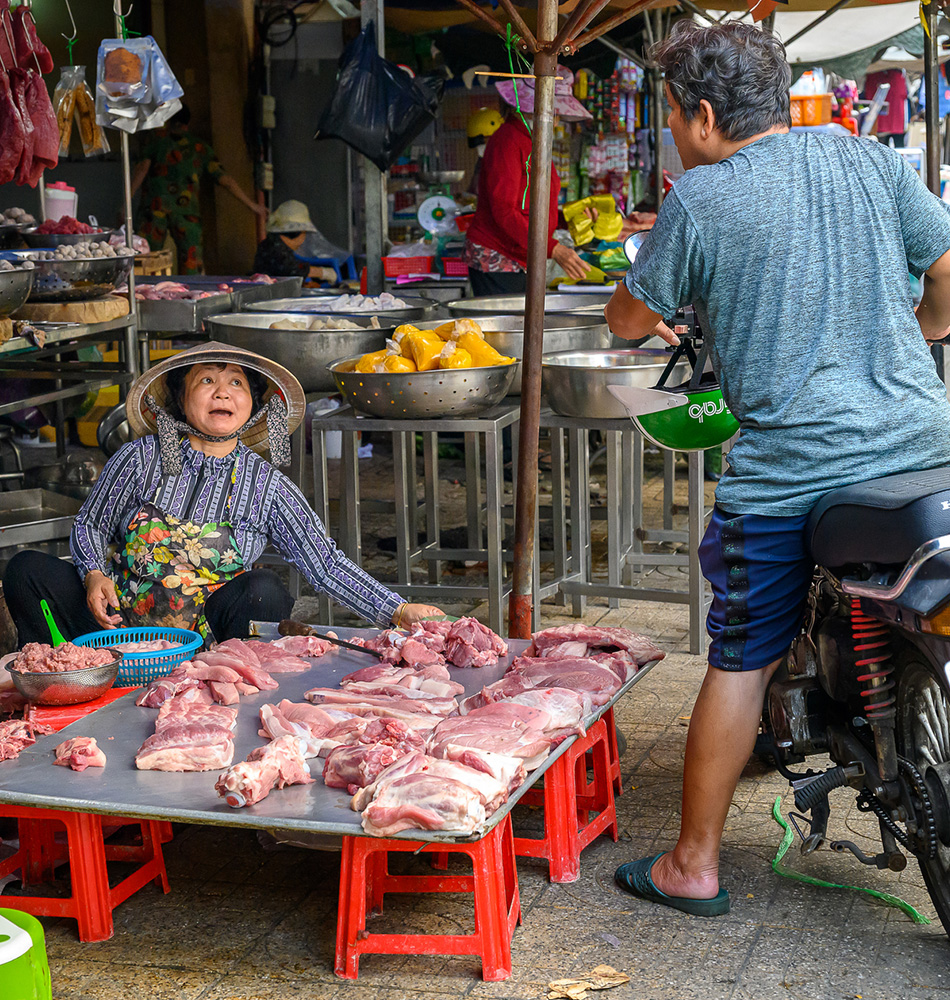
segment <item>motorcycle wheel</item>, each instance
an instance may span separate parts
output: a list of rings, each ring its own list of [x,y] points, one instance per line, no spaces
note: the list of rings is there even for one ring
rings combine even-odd
[[[904,665],[899,682],[897,700],[897,729],[898,751],[901,756],[913,762],[922,774],[929,767],[950,762],[950,700],[928,667],[918,661]],[[938,837],[936,857],[917,859],[930,896],[945,930],[950,936],[950,846]]]

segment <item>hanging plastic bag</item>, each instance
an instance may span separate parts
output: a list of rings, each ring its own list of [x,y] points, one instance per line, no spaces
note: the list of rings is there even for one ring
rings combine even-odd
[[[129,132],[135,132],[161,127],[180,109],[183,91],[155,40],[150,36],[130,39],[104,39],[100,46],[98,56],[95,106],[96,118],[99,124]]]
[[[85,66],[66,66],[61,68],[61,76],[53,94],[53,107],[56,115],[60,138],[59,157],[68,156],[74,126],[78,130],[84,155],[88,157],[110,152],[110,147],[104,132],[97,122],[93,95],[85,81]]]
[[[61,76],[54,90],[52,102],[57,121],[60,137],[59,157],[68,155],[72,132],[75,104],[77,80],[82,78],[84,71],[84,67],[64,66],[61,70]]]
[[[406,70],[380,57],[377,51],[375,26],[370,22],[343,52],[339,64],[336,89],[330,103],[321,116],[315,138],[338,138],[366,156],[381,170],[386,171],[405,149],[435,118],[442,95],[443,80],[434,78],[412,77]]]

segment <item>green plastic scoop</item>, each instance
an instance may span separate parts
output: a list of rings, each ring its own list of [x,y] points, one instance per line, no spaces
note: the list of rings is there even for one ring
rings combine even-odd
[[[40,606],[50,631],[52,643],[54,648],[63,644],[67,641],[60,632],[54,620],[47,601],[44,599],[40,601]]]

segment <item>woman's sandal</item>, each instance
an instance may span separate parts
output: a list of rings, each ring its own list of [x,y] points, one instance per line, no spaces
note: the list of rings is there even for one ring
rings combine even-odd
[[[720,889],[717,895],[710,899],[699,899],[669,896],[657,888],[651,877],[652,867],[664,852],[655,856],[641,859],[621,865],[615,872],[615,882],[622,889],[632,895],[643,900],[667,906],[697,916],[716,916],[728,913],[730,908],[729,894],[726,890]]]

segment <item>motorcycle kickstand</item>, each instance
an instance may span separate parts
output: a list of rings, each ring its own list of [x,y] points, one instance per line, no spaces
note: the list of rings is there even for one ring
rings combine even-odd
[[[802,841],[800,851],[802,855],[808,855],[825,845],[827,826],[830,814],[830,807],[827,794],[817,800],[810,808],[810,816],[806,816],[799,813],[791,812],[789,817],[795,829]],[[808,825],[808,835],[804,833],[798,821]]]
[[[899,872],[905,870],[907,863],[907,858],[899,849],[896,839],[882,822],[880,826],[883,849],[881,853],[873,856],[867,855],[851,841],[844,840],[834,841],[829,845],[831,850],[837,853],[849,852],[862,864],[882,870],[888,870]]]

